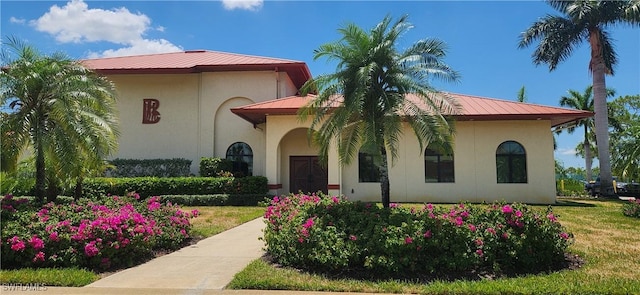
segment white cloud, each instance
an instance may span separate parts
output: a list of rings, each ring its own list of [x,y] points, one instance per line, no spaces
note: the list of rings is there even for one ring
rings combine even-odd
[[[77,43],[84,42],[107,41],[122,44],[126,44],[132,40],[141,39],[143,34],[149,27],[151,21],[146,15],[140,14],[134,14],[130,12],[124,7],[111,10],[95,9],[89,9],[87,4],[81,0],[72,0],[62,7],[55,5],[51,6],[49,11],[36,20],[30,22],[38,31],[45,32],[55,36],[56,40],[63,43],[67,43],[72,42]]]
[[[112,57],[147,54],[160,53],[174,52],[183,51],[183,49],[175,45],[164,39],[153,40],[149,40],[145,39],[132,42],[131,46],[117,49],[112,49],[106,50],[100,53],[92,52],[89,54],[89,58],[108,57]]]
[[[571,148],[558,148],[556,151],[557,154],[565,156],[577,156],[577,152],[575,149]]]
[[[120,56],[124,55],[158,53],[181,51],[181,48],[164,39],[148,39],[144,38],[145,33],[151,29],[151,18],[141,13],[133,13],[124,7],[116,8],[108,10],[91,8],[82,0],[71,0],[61,7],[54,5],[43,15],[37,19],[29,22],[36,30],[50,34],[59,42],[64,43],[108,42],[126,46],[122,48],[105,50],[101,53],[92,52],[90,57]],[[159,26],[155,30],[163,32],[165,27]]]
[[[222,0],[222,3],[225,9],[230,10],[239,9],[243,9],[247,10],[256,11],[262,8],[263,4],[263,0]]]
[[[11,22],[9,23],[22,24],[23,24],[27,21],[24,19],[20,19],[12,16],[13,17],[10,17],[9,21]]]

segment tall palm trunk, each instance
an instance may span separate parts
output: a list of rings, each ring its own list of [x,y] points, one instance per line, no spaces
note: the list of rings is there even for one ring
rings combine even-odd
[[[589,181],[593,180],[592,171],[592,161],[591,148],[590,143],[588,137],[589,133],[589,129],[587,124],[585,124],[584,129],[584,141],[583,146],[585,153],[585,158],[586,180]]]
[[[390,184],[388,172],[388,164],[386,152],[386,148],[384,146],[380,148],[381,154],[381,164],[379,168],[380,172],[381,193],[381,197],[382,203],[384,208],[390,208]]]
[[[79,200],[82,196],[82,192],[83,188],[82,184],[83,182],[83,178],[81,177],[77,177],[76,180],[76,184],[74,190],[74,200]]]
[[[586,180],[589,181],[593,179],[592,174],[592,160],[591,149],[590,144],[587,138],[585,136],[585,140],[583,144],[583,147],[585,151]]]
[[[600,31],[597,29],[591,29],[589,39],[591,47],[591,67],[593,79],[594,104],[595,118],[595,129],[600,167],[601,194],[608,197],[614,195],[612,180],[612,175],[610,161],[608,129],[608,113],[606,101],[606,90],[605,77],[606,67],[604,63],[602,47],[600,36]]]
[[[35,165],[36,171],[35,194],[36,202],[43,203],[46,192],[45,185],[46,180],[45,167],[45,163],[44,150],[40,128],[36,128],[35,135],[35,145],[36,161]]]

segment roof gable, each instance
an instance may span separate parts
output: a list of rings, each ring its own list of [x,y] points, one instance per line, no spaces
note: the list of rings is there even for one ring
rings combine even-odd
[[[285,71],[298,88],[312,77],[310,71],[304,62],[291,60],[256,56],[205,50],[193,50],[181,52],[104,58],[81,60],[83,65],[103,75],[122,74],[165,74],[234,71]]]
[[[443,93],[452,97],[457,101],[461,108],[458,114],[448,114],[455,116],[456,120],[465,121],[528,120],[550,120],[552,127],[563,125],[574,121],[593,116],[593,113],[589,112],[571,109],[511,101],[475,96],[451,93]],[[307,96],[294,96],[258,103],[231,109],[232,112],[254,124],[265,123],[267,115],[292,115],[297,114],[298,109],[304,106],[317,96],[308,94]],[[415,101],[419,101],[419,97],[409,94],[407,98]],[[339,101],[337,101],[334,107],[338,106]]]

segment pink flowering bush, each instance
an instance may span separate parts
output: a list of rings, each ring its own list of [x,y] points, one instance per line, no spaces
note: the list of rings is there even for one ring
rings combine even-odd
[[[636,199],[631,199],[621,207],[624,215],[626,216],[640,218],[640,198]]]
[[[266,229],[264,235],[268,253],[280,264],[313,270],[330,272],[350,270],[362,270],[366,273],[382,275],[431,274],[438,272],[466,272],[481,269],[487,269],[497,272],[529,272],[553,269],[564,261],[564,253],[574,238],[572,234],[565,231],[549,208],[546,212],[538,212],[522,204],[502,204],[480,205],[458,204],[446,209],[428,204],[421,209],[409,209],[396,204],[388,209],[380,208],[374,204],[358,202],[348,202],[344,198],[301,194],[274,198],[265,213]]]
[[[69,204],[58,204],[50,203],[36,208],[21,199],[15,200],[9,194],[2,199],[2,218],[0,242],[2,268],[43,267],[67,267],[72,266],[96,269],[107,269],[115,267],[130,266],[151,256],[154,250],[175,250],[189,237],[190,221],[198,212],[185,212],[175,205],[160,203],[158,196],[140,201],[136,194],[124,197],[113,196],[97,202],[85,199]]]

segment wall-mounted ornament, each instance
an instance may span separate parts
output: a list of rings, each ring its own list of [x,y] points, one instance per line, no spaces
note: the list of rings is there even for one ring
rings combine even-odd
[[[145,124],[154,124],[159,122],[160,120],[160,114],[158,110],[158,109],[160,105],[159,101],[156,99],[143,99],[143,116],[142,123]]]

